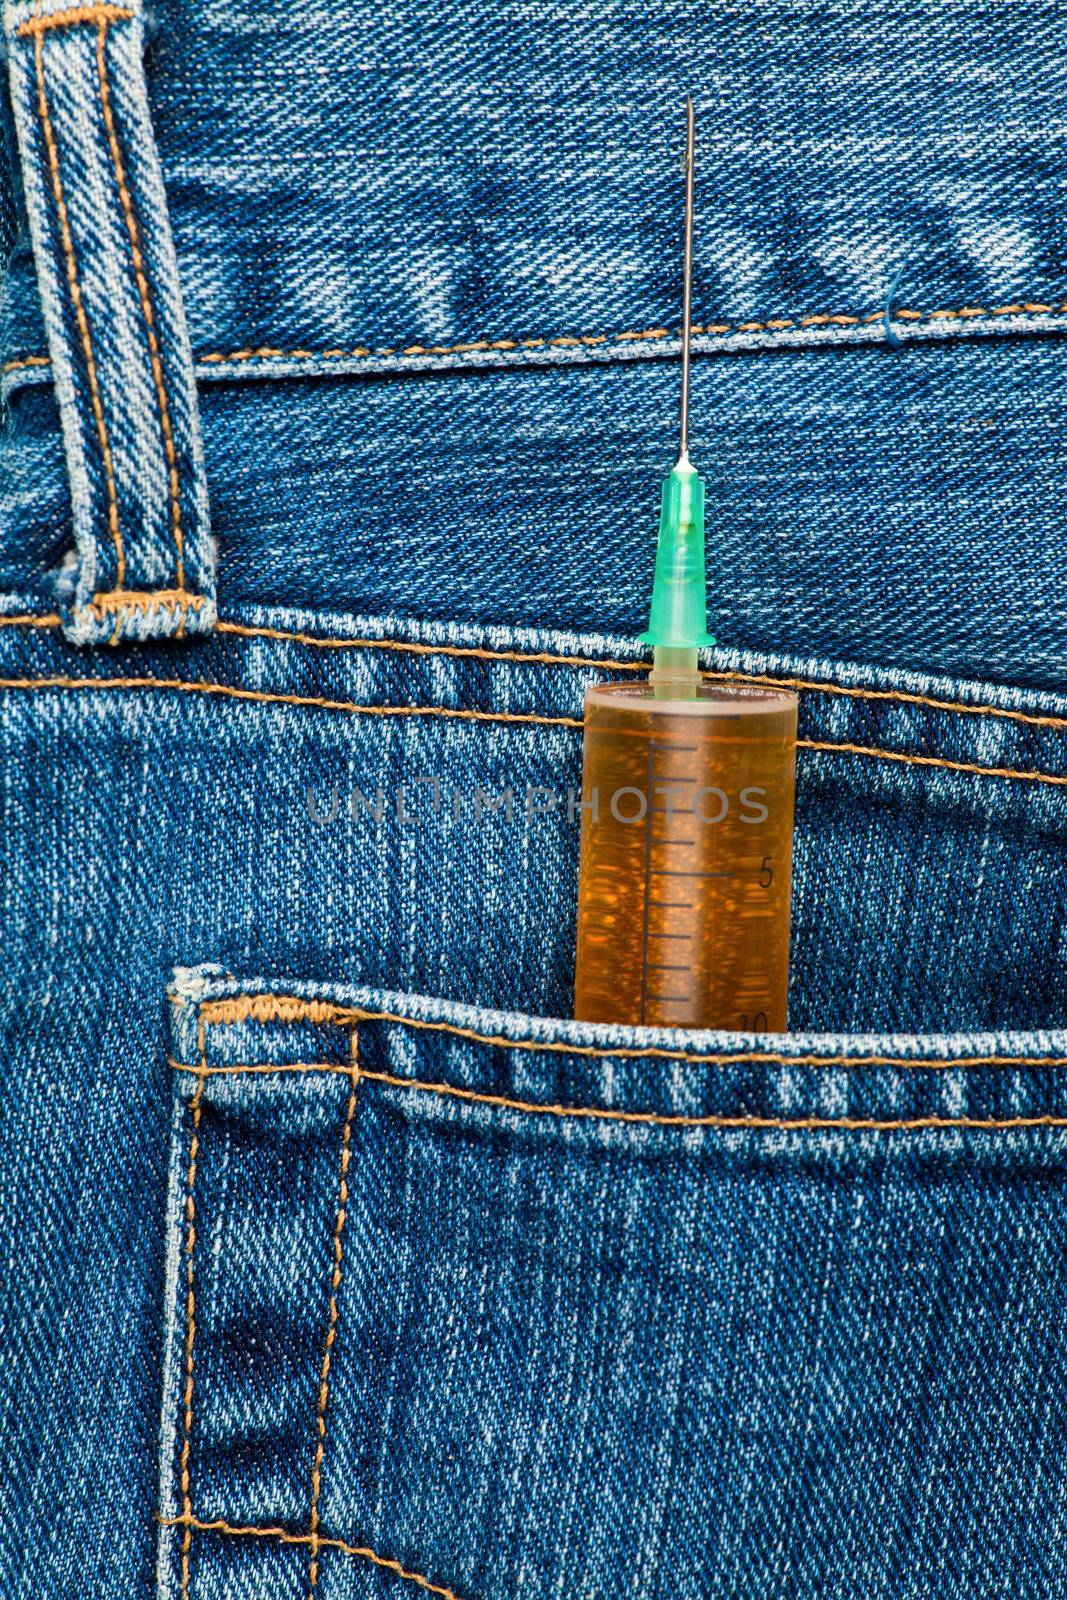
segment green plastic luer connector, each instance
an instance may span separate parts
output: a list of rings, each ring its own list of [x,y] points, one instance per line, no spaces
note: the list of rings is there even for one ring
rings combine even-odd
[[[662,485],[660,518],[649,626],[638,641],[658,647],[696,648],[716,643],[707,629],[704,505],[704,481],[690,463],[687,454],[682,456]]]

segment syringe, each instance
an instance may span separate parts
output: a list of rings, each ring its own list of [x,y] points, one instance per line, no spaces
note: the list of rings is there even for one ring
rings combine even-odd
[[[679,459],[663,485],[649,628],[639,639],[653,646],[653,670],[648,681],[613,682],[586,691],[575,1015],[582,1020],[778,1032],[786,1029],[797,703],[790,691],[709,684],[699,675],[698,648],[715,642],[707,631],[703,482],[689,461],[688,438],[694,167],[694,111],[687,98],[687,122],[681,418]]]

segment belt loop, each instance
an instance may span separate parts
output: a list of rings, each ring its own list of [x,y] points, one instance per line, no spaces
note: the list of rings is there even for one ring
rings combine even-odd
[[[210,631],[216,621],[214,564],[192,358],[143,70],[142,0],[74,5],[58,0],[4,0],[4,18],[22,173],[69,473],[75,546],[60,575],[59,598],[65,634],[76,644],[116,643]]]

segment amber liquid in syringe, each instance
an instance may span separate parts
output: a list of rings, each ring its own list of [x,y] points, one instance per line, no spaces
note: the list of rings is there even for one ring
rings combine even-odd
[[[658,698],[648,683],[617,683],[589,690],[586,701],[581,859],[575,1010],[578,1019],[689,1028],[782,1031],[786,1029],[797,700],[790,692],[702,684],[693,699]]]

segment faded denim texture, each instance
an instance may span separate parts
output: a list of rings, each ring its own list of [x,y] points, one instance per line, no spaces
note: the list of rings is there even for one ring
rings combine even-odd
[[[680,105],[692,87],[699,127],[694,318],[700,329],[693,409],[693,450],[711,484],[713,634],[750,647],[1067,690],[1067,653],[1059,624],[1059,465],[1067,451],[1067,402],[1059,375],[1067,231],[1062,195],[1067,38],[1058,4],[890,3],[716,5],[680,0],[659,5],[393,0],[389,5],[161,0],[151,15],[146,87],[200,390],[212,514],[228,601],[631,633],[641,627],[651,581],[655,482],[674,458],[679,270]],[[0,535],[0,579],[10,590],[40,592],[70,543],[68,491],[52,404],[25,391],[50,380],[32,264],[23,243],[3,294],[0,346],[18,434],[2,451],[19,499]],[[396,373],[452,373],[451,382],[383,382]],[[590,527],[606,539],[600,559],[588,561]]]
[[[214,622],[214,572],[192,362],[144,83],[140,4],[67,7],[62,0],[5,0],[4,17],[23,181],[55,387],[64,433],[75,550],[56,580],[67,634],[74,643],[100,643],[204,630]]]
[[[1059,7],[799,5],[481,4],[104,6],[37,34],[16,29],[62,10],[7,7],[9,94],[0,97],[0,351],[7,409],[0,445],[0,783],[4,949],[0,1345],[0,1592],[24,1600],[392,1600],[429,1593],[443,1600],[1048,1600],[1066,1586],[1067,634],[1063,622],[1065,37]],[[660,473],[670,462],[677,403],[681,99],[690,86],[699,125],[693,453],[709,477],[710,672],[792,685],[801,695],[790,1034],[676,1034],[570,1023],[583,693],[590,683],[641,671]],[[98,430],[35,102],[38,40],[113,455],[134,588],[201,595],[100,623],[79,585],[116,581]],[[186,566],[181,578],[153,353],[98,79],[101,40],[173,427]]]
[[[175,1032],[176,1122],[170,1188],[162,1592],[234,1595],[382,1596],[421,1584],[440,1596],[636,1595],[691,1600],[710,1594],[1054,1594],[1063,1570],[1055,1545],[1062,1523],[1060,1332],[1067,1302],[1062,1201],[1067,1036],[791,1037],[783,1046],[713,1035],[556,1024],[361,990],[252,984],[196,973],[177,975]],[[1020,1396],[1043,1396],[1042,1420],[1019,1417]],[[274,1538],[232,1531],[267,1523]]]

